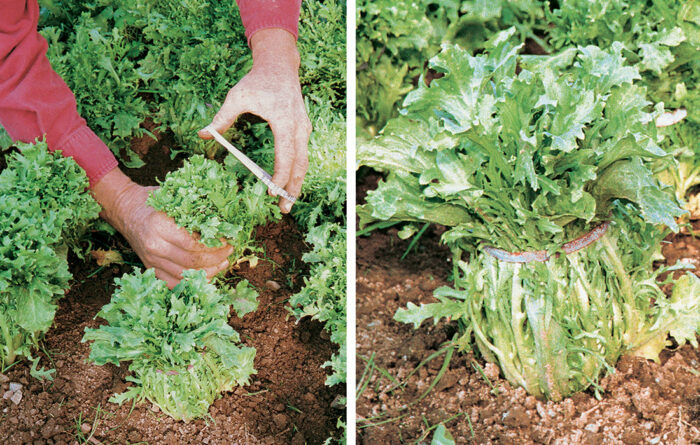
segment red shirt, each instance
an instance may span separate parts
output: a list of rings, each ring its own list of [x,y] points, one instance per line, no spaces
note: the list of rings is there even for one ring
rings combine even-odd
[[[29,142],[45,135],[50,150],[61,150],[63,155],[72,157],[86,171],[91,185],[95,184],[107,173],[119,165],[109,149],[87,126],[85,120],[78,115],[74,96],[63,80],[53,70],[46,56],[47,42],[37,31],[39,8],[37,0],[1,0],[0,5],[0,122],[12,139]],[[282,28],[297,36],[301,0],[237,0],[248,40],[258,30],[269,28]]]

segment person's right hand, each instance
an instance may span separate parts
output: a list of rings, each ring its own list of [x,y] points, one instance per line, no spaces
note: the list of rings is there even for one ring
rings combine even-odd
[[[162,212],[157,211],[146,203],[149,193],[158,187],[143,187],[133,182],[116,167],[92,187],[93,196],[102,205],[103,210],[100,215],[125,237],[147,268],[154,267],[156,276],[165,281],[171,289],[181,280],[183,269],[204,269],[208,279],[229,267],[228,258],[234,248],[226,243],[222,247],[210,248],[199,242],[196,236],[190,235],[185,229],[178,227],[173,219]]]
[[[299,80],[300,59],[294,36],[284,29],[270,28],[257,31],[251,38],[251,44],[253,63],[251,70],[229,91],[223,104],[213,119],[210,125],[221,134],[225,133],[242,113],[252,113],[268,121],[274,137],[275,164],[271,181],[295,197],[300,195],[304,179],[309,166],[308,155],[308,144],[312,126],[306,111]],[[278,203],[282,213],[289,213],[294,203],[280,196]],[[211,139],[214,137],[204,128],[197,133],[202,139]],[[275,192],[269,191],[273,197]]]

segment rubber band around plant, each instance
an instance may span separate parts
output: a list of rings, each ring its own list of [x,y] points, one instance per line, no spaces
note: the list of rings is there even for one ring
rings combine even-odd
[[[160,369],[156,369],[156,373],[160,374],[171,375],[180,375],[180,372],[173,370],[164,371]],[[194,369],[194,365],[190,364],[186,366],[187,371],[192,371],[190,370]],[[205,354],[205,351],[201,351],[200,354],[203,358]]]
[[[482,249],[488,254],[501,261],[515,263],[528,263],[533,261],[542,262],[547,261],[550,257],[546,250],[515,252],[511,252],[490,246],[483,246]],[[564,244],[561,250],[566,254],[570,254],[582,249],[592,244],[598,240],[607,232],[610,222],[605,222],[578,238]]]
[[[180,375],[180,372],[173,370],[164,371],[160,369],[156,369],[156,373],[161,374],[169,375],[173,376],[176,375]],[[194,365],[191,365],[191,364],[187,366],[187,371],[192,371],[190,370],[194,369]]]

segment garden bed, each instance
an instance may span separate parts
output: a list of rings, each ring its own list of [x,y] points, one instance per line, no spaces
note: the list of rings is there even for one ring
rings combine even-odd
[[[304,235],[291,217],[285,216],[281,221],[258,228],[256,237],[265,252],[254,269],[244,262],[234,274],[249,281],[259,293],[257,310],[240,319],[232,314],[230,323],[240,334],[244,345],[256,347],[255,367],[258,372],[250,385],[225,394],[208,410],[211,418],[185,423],[176,421],[153,409],[150,403],[116,405],[107,401],[113,394],[126,388],[127,368],[110,365],[98,366],[87,363],[89,344],[80,342],[86,327],[96,328],[102,323],[94,316],[109,301],[114,289],[114,278],[131,271],[133,266],[141,263],[122,237],[95,233],[90,237],[94,248],[113,249],[121,252],[127,264],[99,267],[92,258],[85,261],[69,256],[73,285],[60,302],[55,321],[43,345],[42,364],[56,369],[53,382],[43,382],[29,377],[29,365],[25,362],[18,363],[5,372],[10,381],[0,384],[3,394],[13,381],[22,385],[22,399],[17,405],[8,399],[0,399],[0,441],[7,444],[42,443],[192,443],[311,444],[321,443],[336,431],[336,420],[343,415],[344,405],[337,402],[345,393],[344,385],[329,387],[324,384],[328,373],[320,367],[337,349],[320,323],[303,319],[298,325],[288,311],[288,298],[302,287],[305,270],[301,257],[309,248],[304,241]],[[143,185],[155,185],[156,181],[181,165],[181,160],[170,160],[168,147],[172,146],[172,138],[167,134],[156,141],[146,137],[134,141],[133,149],[144,156],[145,166],[140,169],[123,169],[137,182]]]

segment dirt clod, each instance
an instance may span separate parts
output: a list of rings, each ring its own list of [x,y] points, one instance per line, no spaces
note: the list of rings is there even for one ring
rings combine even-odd
[[[524,408],[517,406],[514,407],[503,415],[503,421],[505,425],[512,427],[519,427],[524,426],[529,424],[529,417],[526,412]]]

